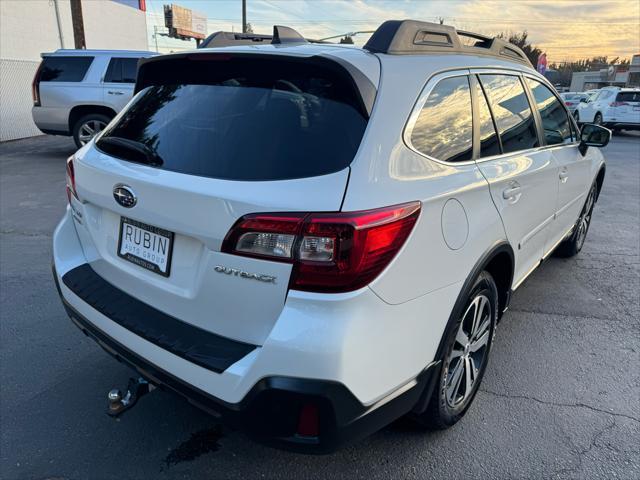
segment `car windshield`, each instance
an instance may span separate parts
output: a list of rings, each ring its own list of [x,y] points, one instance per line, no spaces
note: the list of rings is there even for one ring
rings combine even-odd
[[[367,124],[367,116],[359,107],[359,97],[353,87],[334,71],[311,64],[252,59],[238,59],[216,62],[198,62],[198,70],[184,73],[184,80],[173,78],[167,83],[145,87],[136,97],[131,105],[105,133],[96,145],[104,152],[126,160],[149,164],[148,159],[163,159],[153,164],[158,168],[194,175],[230,180],[279,180],[315,176],[336,172],[347,167],[354,158]],[[110,142],[109,138],[125,139]]]

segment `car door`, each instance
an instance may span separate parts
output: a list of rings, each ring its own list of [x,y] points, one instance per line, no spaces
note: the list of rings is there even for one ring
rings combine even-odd
[[[139,58],[135,57],[114,57],[110,59],[103,81],[103,98],[105,103],[118,113],[128,102],[132,98],[136,79],[137,65]]]
[[[515,256],[514,286],[518,285],[541,261],[556,207],[557,187],[557,169],[550,151],[540,148],[540,141],[533,113],[520,77],[516,74],[488,72],[478,74],[475,88],[476,112],[479,143],[476,163],[489,184],[492,199],[502,219],[508,239],[513,247]],[[497,131],[498,149],[491,140],[493,126]],[[483,152],[485,143],[488,149]]]
[[[530,90],[543,131],[544,141],[553,157],[556,167],[557,177],[555,181],[558,191],[554,220],[550,225],[549,237],[545,249],[545,255],[551,252],[564,237],[573,226],[577,219],[590,186],[590,161],[581,154],[578,147],[579,143],[575,130],[571,128],[571,121],[566,110],[560,101],[549,87],[537,79],[525,77],[526,82]]]

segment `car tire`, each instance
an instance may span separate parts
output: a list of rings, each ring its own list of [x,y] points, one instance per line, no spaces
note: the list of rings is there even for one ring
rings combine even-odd
[[[557,256],[565,258],[571,257],[576,255],[581,251],[588,232],[597,195],[597,184],[594,182],[587,196],[585,203],[578,219],[572,230],[570,237],[559,245],[555,252]]]
[[[580,124],[579,114],[578,110],[575,110],[573,114],[574,120],[575,118],[576,123]]]
[[[413,417],[421,424],[428,429],[446,429],[458,422],[464,415],[472,403],[476,395],[486,369],[494,336],[497,319],[498,301],[498,290],[492,277],[488,272],[482,271],[471,287],[457,319],[446,335],[444,351],[434,389],[425,412]]]
[[[594,122],[593,123],[597,125],[602,125],[603,119],[602,114],[598,112],[595,116],[594,118]]]
[[[73,127],[73,137],[77,147],[80,148],[90,141],[95,135],[104,129],[111,119],[106,115],[94,113],[86,115],[77,120]]]

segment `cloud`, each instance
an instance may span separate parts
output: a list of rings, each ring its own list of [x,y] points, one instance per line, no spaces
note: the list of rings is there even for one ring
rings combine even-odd
[[[504,31],[528,31],[531,42],[547,52],[550,61],[561,61],[603,55],[629,57],[635,53],[640,53],[640,2],[630,1],[586,2],[541,0],[534,2],[511,2],[484,0],[474,0],[457,5],[454,21],[457,27],[474,29],[480,33],[495,34]]]

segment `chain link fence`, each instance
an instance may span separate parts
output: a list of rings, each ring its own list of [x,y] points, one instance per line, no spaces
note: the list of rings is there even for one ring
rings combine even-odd
[[[0,59],[0,141],[12,140],[41,134],[32,120],[31,109],[33,104],[31,88],[33,78],[38,67],[39,61]]]

